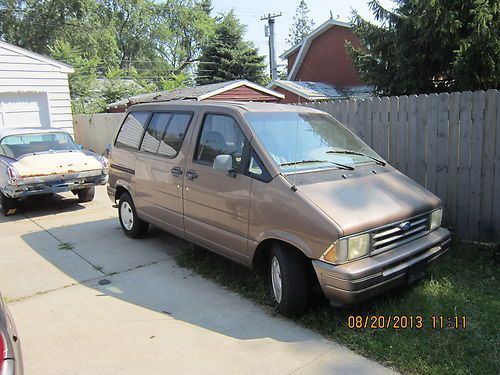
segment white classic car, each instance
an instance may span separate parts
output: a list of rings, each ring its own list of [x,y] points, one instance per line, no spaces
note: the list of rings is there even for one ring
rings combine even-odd
[[[95,192],[95,186],[106,184],[108,176],[108,162],[106,158],[89,151],[83,150],[75,144],[70,134],[61,130],[53,129],[29,128],[5,128],[0,130],[0,203],[4,214],[8,215],[16,213],[16,203],[19,198],[27,196],[71,191],[78,196],[80,202],[87,202],[93,200]]]

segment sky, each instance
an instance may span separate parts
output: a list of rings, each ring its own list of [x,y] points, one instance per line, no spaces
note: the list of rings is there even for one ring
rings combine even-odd
[[[282,13],[281,17],[276,18],[275,29],[276,38],[275,47],[278,56],[291,47],[286,42],[290,28],[293,23],[293,17],[300,0],[254,0],[250,1],[232,0],[212,0],[214,14],[222,12],[229,12],[232,8],[240,21],[247,26],[246,38],[252,41],[259,50],[261,54],[268,56],[268,39],[265,37],[264,30],[267,21],[261,21],[260,18],[269,13]],[[348,22],[350,18],[352,9],[357,10],[360,15],[366,19],[373,20],[373,17],[368,7],[368,0],[306,0],[309,10],[309,16],[314,20],[316,28],[330,18],[330,11],[332,12],[334,19]],[[380,0],[381,4],[389,9],[393,7],[393,2],[390,0]],[[278,58],[278,64],[285,63]]]

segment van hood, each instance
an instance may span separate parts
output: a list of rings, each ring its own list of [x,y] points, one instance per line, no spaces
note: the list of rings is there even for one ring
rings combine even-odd
[[[321,181],[313,178],[297,186],[299,190],[303,194],[342,228],[344,235],[350,235],[406,219],[431,210],[440,206],[441,202],[436,196],[415,182],[396,170],[391,168],[384,172],[375,174],[371,173],[354,172],[342,177],[342,171],[336,171],[336,177]]]
[[[102,164],[96,157],[86,154],[80,151],[69,151],[67,152],[51,152],[26,155],[21,158],[12,164],[21,178],[26,177],[33,177],[53,175],[74,173],[93,170],[98,170],[102,169]]]

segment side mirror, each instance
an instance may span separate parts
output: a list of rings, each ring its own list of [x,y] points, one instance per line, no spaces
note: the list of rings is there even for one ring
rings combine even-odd
[[[215,170],[219,170],[224,171],[229,173],[233,172],[232,160],[232,156],[230,155],[217,155],[213,163],[213,169]]]
[[[76,145],[79,150],[83,150],[84,148],[85,147],[81,144],[76,144]]]

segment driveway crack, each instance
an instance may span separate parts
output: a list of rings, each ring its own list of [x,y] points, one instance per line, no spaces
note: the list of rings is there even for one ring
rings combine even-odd
[[[104,272],[103,272],[100,266],[94,264],[74,250],[75,249],[68,248],[67,251],[70,251],[77,256],[93,267],[93,269],[99,272],[104,276],[108,275]],[[45,232],[52,237],[61,244],[61,245],[66,243],[60,239],[52,233],[30,217],[26,215],[23,215],[33,223],[40,228]]]

